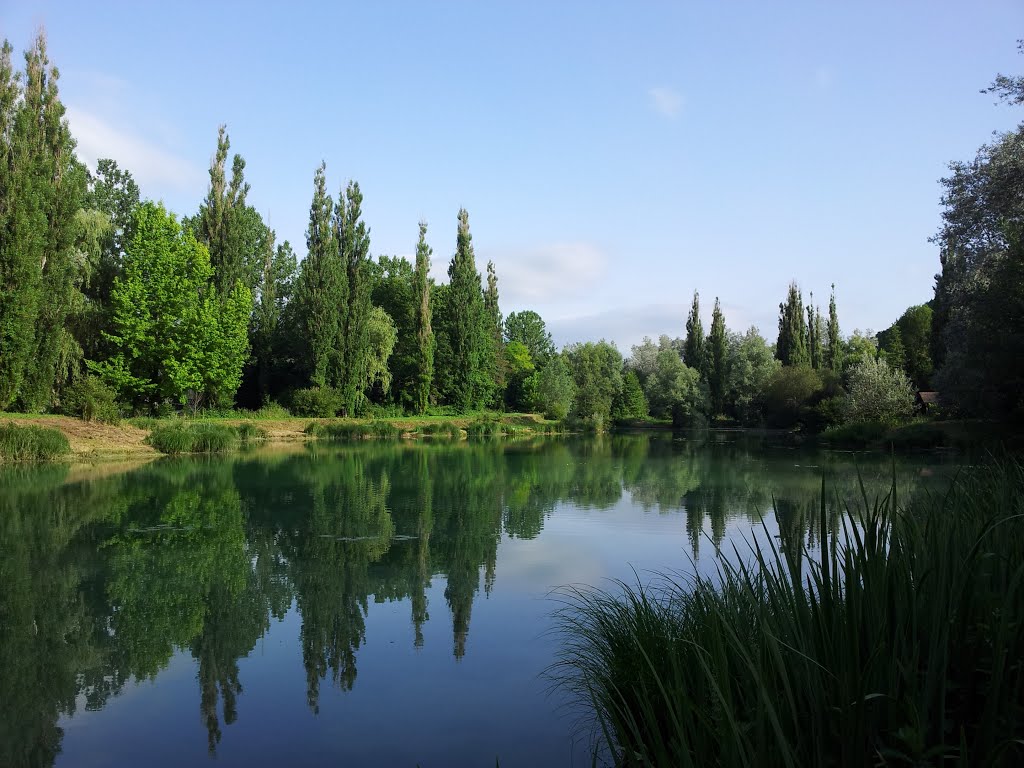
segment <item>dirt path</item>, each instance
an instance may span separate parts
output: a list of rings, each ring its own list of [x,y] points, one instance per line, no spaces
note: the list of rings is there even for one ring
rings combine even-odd
[[[59,429],[68,439],[74,459],[88,460],[98,458],[156,457],[160,454],[144,442],[149,431],[136,428],[125,422],[117,426],[85,421],[71,417],[52,415],[20,416],[11,420],[0,416],[0,423],[6,422],[21,426],[32,425]]]

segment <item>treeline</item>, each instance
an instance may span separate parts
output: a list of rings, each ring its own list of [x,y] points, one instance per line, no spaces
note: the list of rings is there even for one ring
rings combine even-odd
[[[753,327],[742,335],[728,330],[717,298],[706,335],[695,293],[684,338],[643,341],[627,359],[609,342],[571,344],[558,353],[541,317],[530,310],[502,316],[495,266],[476,266],[468,213],[459,210],[447,284],[433,283],[427,223],[420,222],[415,260],[372,255],[359,184],[350,180],[331,198],[324,164],[315,173],[303,261],[249,203],[244,158],[231,152],[227,130],[220,128],[206,196],[194,214],[178,218],[160,204],[145,200],[129,172],[106,158],[91,172],[77,158],[42,35],[25,55],[25,71],[14,71],[11,46],[5,42],[0,59],[0,408],[77,414],[158,413],[284,404],[296,415],[323,416],[475,411],[482,409],[530,410],[600,428],[615,419],[659,418],[684,426],[712,421],[819,429],[846,421],[897,419],[911,412],[914,389],[939,388],[949,408],[970,416],[1019,409],[1021,328],[1024,306],[1020,285],[1021,129],[983,148],[972,164],[954,164],[944,200],[943,266],[933,303],[912,308],[878,336],[841,336],[834,291],[826,313],[792,283],[780,309],[778,338],[772,346]],[[1020,79],[1002,78],[992,90],[1015,104],[1024,100]]]

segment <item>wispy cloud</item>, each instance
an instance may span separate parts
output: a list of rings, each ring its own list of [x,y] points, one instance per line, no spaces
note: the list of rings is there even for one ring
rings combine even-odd
[[[649,88],[648,94],[652,108],[658,113],[665,117],[672,119],[676,118],[681,112],[684,102],[683,97],[679,92],[672,88],[663,86]]]
[[[499,279],[499,285],[503,303],[527,305],[574,297],[586,292],[605,275],[608,260],[598,248],[586,242],[567,242],[543,245],[524,252],[510,253],[484,254],[484,264],[489,257],[494,261]]]
[[[78,143],[77,150],[79,158],[94,168],[98,159],[106,157],[113,158],[123,168],[129,170],[145,193],[159,195],[159,191],[170,188],[175,191],[197,191],[200,195],[206,180],[203,170],[166,149],[136,135],[121,126],[113,125],[99,116],[88,111],[74,106],[68,106],[66,112],[72,133]]]

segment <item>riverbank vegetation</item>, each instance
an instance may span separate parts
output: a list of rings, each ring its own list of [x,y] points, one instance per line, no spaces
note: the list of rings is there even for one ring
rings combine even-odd
[[[616,765],[811,766],[885,764],[1019,765],[1024,759],[1020,733],[1024,707],[1024,468],[1019,462],[976,468],[961,475],[948,492],[899,500],[894,490],[878,502],[867,499],[848,511],[848,523],[840,529],[827,525],[823,483],[819,529],[825,538],[813,548],[803,539],[769,539],[719,560],[719,572],[685,581],[668,578],[664,589],[622,584],[621,591],[570,590],[561,614],[564,649],[555,677],[572,687],[597,714],[596,734]]]
[[[4,188],[12,190],[0,230],[0,268],[12,287],[0,300],[0,409],[67,414],[107,423],[129,416],[269,411],[313,418],[465,414],[482,411],[530,411],[600,432],[617,423],[763,426],[812,432],[880,420],[891,426],[912,416],[914,392],[939,387],[943,411],[961,417],[998,418],[1020,412],[1018,311],[1019,213],[1020,133],[1001,137],[945,180],[945,224],[937,237],[943,262],[933,302],[909,308],[892,326],[876,334],[842,334],[834,285],[825,310],[793,282],[779,307],[778,335],[771,342],[753,327],[740,334],[729,329],[717,296],[706,333],[698,294],[678,335],[645,340],[625,354],[606,341],[571,343],[558,351],[542,317],[530,310],[501,313],[497,266],[477,267],[468,211],[458,211],[446,284],[429,277],[433,255],[425,221],[413,232],[415,259],[373,254],[359,184],[348,180],[332,198],[325,165],[314,170],[305,258],[276,236],[249,202],[245,159],[234,154],[224,125],[218,132],[207,194],[192,212],[177,214],[146,198],[128,170],[105,158],[89,169],[78,159],[58,91],[58,77],[41,34],[26,53],[24,72],[16,72],[9,43],[0,54],[0,150]],[[1020,84],[1009,77],[994,92],[1019,103]]]
[[[70,446],[66,437],[60,430],[32,425],[7,424],[0,424],[0,461],[42,461],[58,458],[70,453]]]

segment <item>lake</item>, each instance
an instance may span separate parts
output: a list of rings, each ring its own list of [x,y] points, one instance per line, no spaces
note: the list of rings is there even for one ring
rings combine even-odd
[[[50,766],[307,765],[494,766],[590,765],[587,722],[545,675],[560,646],[552,624],[559,587],[573,584],[611,587],[610,579],[650,582],[656,570],[713,572],[718,551],[727,556],[753,538],[816,542],[822,475],[828,489],[828,525],[839,525],[844,500],[859,498],[861,477],[870,496],[885,490],[893,478],[892,458],[786,447],[765,436],[715,432],[688,437],[659,434],[517,441],[315,444],[214,458],[163,459],[146,465],[0,467],[0,766]],[[950,474],[940,458],[899,458],[895,469],[899,494],[912,494]]]

